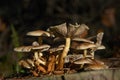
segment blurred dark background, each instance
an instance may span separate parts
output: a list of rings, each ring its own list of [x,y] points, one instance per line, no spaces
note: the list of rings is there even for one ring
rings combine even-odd
[[[75,24],[76,22],[80,24],[83,23],[87,24],[90,28],[90,33],[89,31],[88,36],[95,35],[99,32],[102,31],[105,33],[103,42],[107,49],[105,52],[106,53],[105,57],[120,57],[120,46],[119,48],[120,36],[119,34],[120,28],[120,2],[119,0],[0,0],[0,76],[5,76],[14,73],[14,66],[20,55],[19,55],[13,51],[13,48],[22,45],[28,45],[32,43],[35,39],[31,39],[31,38],[26,36],[25,34],[29,31],[40,29],[45,30],[50,26],[60,24],[64,22],[71,23]]]

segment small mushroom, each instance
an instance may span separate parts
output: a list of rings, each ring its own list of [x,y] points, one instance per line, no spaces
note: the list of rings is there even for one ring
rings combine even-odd
[[[87,58],[82,58],[77,60],[76,60],[72,63],[76,64],[80,64],[82,66],[79,68],[83,68],[84,64],[93,64],[93,61],[91,59]]]
[[[94,59],[94,53],[96,50],[105,49],[105,46],[102,45],[98,46],[96,44],[88,43],[83,43],[79,45],[77,45],[76,49],[79,50],[84,50],[84,57],[86,57],[87,53],[87,49],[91,49],[91,53],[90,54],[92,55],[92,59]]]
[[[104,69],[108,69],[108,66],[103,64],[88,64],[86,68],[85,66],[85,70],[97,70]]]
[[[27,33],[28,36],[37,36],[38,38],[39,45],[40,44],[42,44],[42,37],[50,37],[51,36],[49,32],[41,30],[35,30],[37,31],[32,31]]]
[[[31,31],[27,33],[27,35],[32,36],[46,36],[50,37],[50,33],[46,31],[41,30],[37,30],[35,31]]]
[[[30,64],[26,61],[24,60],[20,60],[18,64],[23,67],[29,69],[31,68]]]
[[[78,50],[84,50],[84,57],[86,57],[87,53],[87,49],[95,48],[97,46],[95,44],[89,43],[83,43],[79,45],[75,48]],[[92,54],[92,55],[94,59],[94,54]]]
[[[85,57],[81,54],[76,54],[78,55],[74,54],[75,55],[71,54],[73,55],[70,54],[66,56],[65,59],[65,63],[72,62],[79,59],[83,58]],[[86,58],[91,58],[93,56],[89,55],[86,55]]]

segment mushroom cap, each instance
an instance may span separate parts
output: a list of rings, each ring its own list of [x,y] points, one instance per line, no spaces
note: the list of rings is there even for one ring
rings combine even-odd
[[[48,50],[50,47],[49,45],[45,44],[44,45],[34,46],[23,46],[14,48],[14,51],[19,52],[30,52],[32,50],[41,50],[41,52]]]
[[[74,64],[93,64],[93,61],[91,59],[87,58],[82,58],[80,59],[76,60],[75,59]]]
[[[60,45],[57,47],[49,49],[50,52],[54,52],[63,50],[65,46],[66,45]]]
[[[72,62],[82,58],[84,58],[83,54],[72,55],[70,54],[66,56],[65,59],[65,63]],[[91,58],[93,56],[90,55],[86,55],[86,58]]]
[[[19,52],[30,52],[32,48],[32,46],[20,46],[22,47],[18,47],[14,48],[14,51]]]
[[[94,42],[87,39],[81,38],[74,38],[71,40],[75,41],[82,42],[94,43]]]
[[[49,49],[50,52],[54,52],[63,50],[64,48],[59,47],[57,48],[53,48]]]
[[[40,30],[35,30],[37,31],[32,31],[27,33],[27,35],[32,36],[45,36],[50,37],[50,33],[46,31]]]
[[[85,66],[85,70],[97,70],[104,69],[108,69],[108,66],[103,64],[89,64],[86,68]]]
[[[101,46],[97,47],[98,50],[105,49],[105,46],[103,45],[99,45]]]
[[[32,46],[39,46],[40,44],[36,41],[35,40],[32,44]]]
[[[32,47],[33,50],[40,49],[40,50],[43,49],[48,50],[50,47],[50,45],[44,44],[43,45],[35,46]]]
[[[59,35],[61,37],[66,36],[67,32],[67,27],[66,23],[62,23],[62,24],[54,26],[51,26],[50,29],[49,27],[47,31],[51,32],[53,34],[58,37]]]
[[[68,37],[73,38],[74,37],[78,37],[84,33],[85,31],[89,30],[88,26],[84,24],[78,25],[79,24],[73,25],[72,24],[66,25],[66,23],[61,24],[56,26],[53,26],[48,29],[48,31],[52,32],[56,37]]]
[[[92,48],[96,47],[96,45],[91,43],[83,43],[75,48],[78,50],[82,50]]]

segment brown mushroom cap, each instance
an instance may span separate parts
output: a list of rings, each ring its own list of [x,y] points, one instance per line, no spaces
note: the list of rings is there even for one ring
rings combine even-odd
[[[78,50],[82,50],[91,48],[95,48],[97,46],[95,44],[87,43],[83,43],[75,48]]]
[[[50,47],[49,45],[45,44],[44,45],[34,46],[23,46],[14,48],[14,51],[19,52],[30,52],[32,50],[41,50],[41,52],[48,50]]]
[[[82,42],[94,43],[94,42],[87,39],[81,38],[74,38],[71,40],[75,41]]]
[[[73,55],[70,54],[66,56],[65,59],[65,63],[72,62],[82,58],[84,58],[83,54]],[[86,58],[91,58],[93,56],[90,55],[86,55]]]
[[[72,63],[77,64],[93,64],[93,61],[91,59],[87,58],[83,58],[76,60]]]
[[[85,70],[97,70],[104,69],[108,69],[108,66],[103,64],[89,64],[86,68],[85,66]]]
[[[37,31],[32,31],[27,33],[27,35],[32,36],[45,36],[50,37],[50,33],[42,30],[35,30]]]
[[[50,47],[50,45],[44,44],[45,45],[33,46],[32,49],[34,50],[39,49],[39,50],[43,49],[47,49],[47,51]]]
[[[65,46],[66,45],[60,45],[57,47],[49,49],[50,52],[54,52],[63,50]]]

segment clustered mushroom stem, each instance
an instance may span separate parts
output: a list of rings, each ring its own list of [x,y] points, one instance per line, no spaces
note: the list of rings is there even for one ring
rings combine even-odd
[[[70,47],[71,39],[70,38],[66,38],[66,43],[62,53],[59,57],[59,59],[57,69],[59,70],[63,69],[64,63],[64,59],[67,55]]]
[[[50,72],[54,70],[54,68],[55,56],[53,55],[52,54],[49,58],[49,60],[47,72]]]

